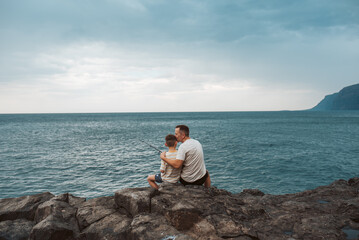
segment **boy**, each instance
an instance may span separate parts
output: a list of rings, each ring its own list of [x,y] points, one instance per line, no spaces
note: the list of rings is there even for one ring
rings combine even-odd
[[[161,173],[154,175],[149,175],[147,179],[150,186],[157,189],[159,188],[157,184],[156,183],[168,182],[173,183],[177,183],[180,177],[181,168],[177,168],[177,169],[166,163],[165,161],[161,160],[161,164],[160,171]],[[166,152],[166,157],[170,159],[176,159],[177,153],[176,147],[177,145],[177,140],[175,136],[171,134],[170,134],[165,137],[166,142],[165,144],[168,148],[168,152]]]

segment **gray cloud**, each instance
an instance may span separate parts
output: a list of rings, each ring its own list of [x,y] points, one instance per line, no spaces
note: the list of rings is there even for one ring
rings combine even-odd
[[[11,28],[30,33],[48,33],[64,40],[76,40],[88,37],[94,40],[133,41],[147,41],[151,42],[164,41],[201,41],[205,40],[218,41],[232,41],[240,39],[246,36],[259,35],[272,35],[274,30],[300,31],[309,29],[319,31],[324,31],[329,28],[339,26],[349,26],[358,24],[359,8],[358,3],[354,1],[314,1],[310,0],[297,2],[285,1],[212,1],[201,2],[195,1],[106,1],[46,1],[42,0],[22,1],[10,1],[6,0],[1,2],[1,29]],[[54,41],[51,35],[44,35],[44,40]]]
[[[294,1],[279,0],[275,1],[154,1],[120,0],[92,1],[47,1],[43,0],[15,1],[4,0],[0,2],[0,84],[24,83],[39,86],[42,90],[75,96],[82,91],[97,94],[93,87],[108,86],[104,91],[111,89],[133,92],[140,95],[146,90],[149,96],[156,94],[156,89],[165,89],[171,86],[167,81],[174,82],[183,87],[171,92],[181,94],[187,89],[197,89],[204,96],[208,93],[233,85],[235,90],[247,87],[287,91],[298,90],[302,92],[314,91],[313,104],[326,93],[338,90],[342,87],[358,82],[358,73],[356,64],[359,60],[359,4],[355,0],[335,1],[314,0]],[[153,83],[154,88],[147,86],[146,83]],[[142,88],[141,84],[146,85],[147,89]]]

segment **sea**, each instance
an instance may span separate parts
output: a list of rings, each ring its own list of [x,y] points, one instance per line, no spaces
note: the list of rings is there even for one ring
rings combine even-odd
[[[329,184],[338,179],[348,179],[359,176],[359,111],[316,112],[312,111],[279,111],[277,112],[188,112],[166,113],[101,113],[79,114],[0,114],[0,198],[9,198],[45,192],[50,192],[56,195],[68,192],[76,196],[91,198],[113,195],[116,190],[127,188],[148,187],[147,176],[159,172],[160,160],[158,152],[148,144],[165,151],[164,139],[167,134],[174,133],[175,126],[181,124],[189,125],[190,137],[200,141],[203,147],[206,166],[210,173],[213,186],[238,194],[245,189],[258,189],[267,194],[284,194],[298,192]]]

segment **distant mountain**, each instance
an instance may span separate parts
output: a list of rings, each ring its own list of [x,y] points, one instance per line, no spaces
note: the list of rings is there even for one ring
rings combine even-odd
[[[317,105],[313,108],[310,110],[319,111],[341,110],[359,110],[359,84],[355,84],[344,88],[340,91],[336,93],[329,95],[325,96],[325,98]]]

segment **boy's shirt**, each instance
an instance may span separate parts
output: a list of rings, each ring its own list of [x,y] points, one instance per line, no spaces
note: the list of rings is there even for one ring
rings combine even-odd
[[[177,183],[180,177],[181,169],[182,168],[179,168],[177,169],[166,163],[165,161],[161,160],[161,165],[160,170],[164,170],[164,173],[161,173],[161,177],[164,182]],[[175,152],[166,152],[166,158],[173,159],[171,160],[176,160],[177,155],[177,151]]]

